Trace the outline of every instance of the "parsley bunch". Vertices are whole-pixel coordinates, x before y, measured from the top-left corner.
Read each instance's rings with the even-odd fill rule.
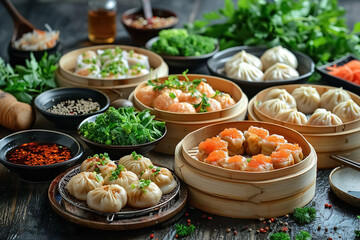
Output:
[[[300,233],[295,236],[295,240],[312,240],[312,236],[306,231],[300,231]]]
[[[300,224],[303,224],[312,222],[316,217],[316,209],[312,207],[304,207],[302,208],[295,208],[294,210],[293,217],[296,222]]]
[[[175,226],[176,230],[176,234],[180,237],[184,237],[188,236],[194,232],[195,230],[195,226],[191,224],[190,226],[186,226],[182,224],[176,224]]]
[[[286,233],[282,232],[276,232],[278,233],[274,233],[270,235],[270,240],[291,240],[290,236]]]

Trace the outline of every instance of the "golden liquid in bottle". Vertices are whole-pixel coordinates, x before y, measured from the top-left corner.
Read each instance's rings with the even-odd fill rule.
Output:
[[[116,35],[116,11],[100,10],[89,10],[88,13],[88,36],[90,41],[96,43],[110,43],[114,42]]]

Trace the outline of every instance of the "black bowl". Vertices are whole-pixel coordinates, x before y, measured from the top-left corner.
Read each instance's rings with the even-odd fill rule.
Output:
[[[103,93],[97,90],[88,88],[58,88],[46,91],[37,96],[34,103],[36,107],[44,117],[51,121],[58,127],[64,129],[72,130],[76,130],[78,125],[86,118],[93,115],[106,111],[110,104],[109,98]],[[48,112],[47,110],[53,106],[63,101],[68,100],[88,99],[89,97],[94,101],[100,103],[100,110],[92,113],[80,115],[61,115]]]
[[[61,43],[59,40],[56,45],[52,48],[44,50],[35,51],[31,51],[21,50],[14,48],[11,42],[9,43],[8,48],[9,61],[12,66],[19,65],[25,65],[27,59],[30,60],[30,54],[33,53],[36,60],[39,61],[47,51],[48,55],[57,53],[61,53]]]
[[[288,80],[282,80],[267,82],[253,82],[231,78],[226,76],[224,72],[224,66],[227,61],[231,59],[231,57],[242,50],[244,50],[248,53],[252,54],[260,58],[264,52],[270,48],[264,47],[238,46],[240,47],[233,47],[219,52],[207,61],[207,66],[212,75],[228,79],[234,82],[244,91],[246,95],[250,98],[254,96],[262,90],[273,86],[291,84],[297,84],[305,82],[313,73],[315,68],[315,65],[312,59],[308,56],[300,52],[295,51],[291,51],[296,57],[298,62],[298,66],[296,70],[298,71],[300,76],[296,78]]]
[[[141,8],[134,8],[128,10],[123,13],[121,17],[121,21],[126,30],[129,34],[131,36],[132,40],[135,44],[136,45],[140,46],[144,46],[147,41],[152,38],[158,36],[158,34],[161,30],[173,28],[178,22],[179,19],[175,13],[171,11],[163,9],[158,9],[152,8],[153,16],[168,18],[166,17],[176,17],[177,21],[174,23],[165,27],[153,29],[141,29],[130,26],[124,22],[128,19],[135,19],[139,17],[144,17],[143,9]]]
[[[324,65],[316,67],[317,71],[321,74],[322,78],[329,83],[329,85],[338,87],[342,87],[347,90],[352,92],[358,95],[360,95],[360,85],[354,83],[338,77],[332,75],[328,73],[327,67],[333,66],[334,65],[341,66],[351,61],[352,60],[359,60],[357,57],[351,54],[349,54],[339,59]]]
[[[207,61],[216,54],[219,50],[219,46],[217,43],[214,51],[207,54],[202,55],[198,56],[175,56],[159,54],[165,61],[170,67],[177,68],[181,70],[192,69],[199,68],[206,64]],[[151,50],[152,46],[159,38],[160,37],[154,37],[147,42],[145,47],[150,50]]]
[[[82,125],[86,122],[95,122],[97,116],[101,115],[99,114],[87,118],[87,119],[81,122],[78,128],[78,134],[83,141],[87,144],[89,148],[98,153],[105,152],[109,154],[111,158],[119,158],[125,155],[131,154],[134,151],[138,153],[143,155],[151,151],[166,134],[167,130],[165,125],[165,127],[163,136],[158,139],[154,141],[142,144],[134,145],[120,146],[122,145],[108,145],[100,143],[94,142],[86,138],[81,134],[79,130]]]
[[[78,163],[83,154],[83,148],[77,140],[69,135],[54,131],[36,129],[32,130],[27,130],[14,133],[5,137],[0,140],[0,162],[11,171],[19,175],[23,179],[25,180],[38,182],[50,180],[57,176],[60,173]],[[17,164],[7,161],[6,156],[7,152],[15,147],[29,142],[54,143],[68,147],[71,151],[73,157],[67,161],[43,166],[32,166]]]

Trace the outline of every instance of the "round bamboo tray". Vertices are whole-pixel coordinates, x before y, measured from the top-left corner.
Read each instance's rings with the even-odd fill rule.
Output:
[[[357,120],[337,126],[322,127],[310,126],[306,126],[291,124],[269,117],[264,114],[257,108],[256,103],[262,100],[268,92],[274,88],[270,88],[261,92],[249,102],[248,111],[248,116],[250,120],[272,122],[295,129],[302,134],[310,143],[314,148],[318,157],[317,167],[320,169],[337,167],[340,164],[330,158],[331,155],[341,155],[352,159],[356,161],[360,161],[360,120]],[[284,86],[279,86],[276,88],[284,88],[291,92],[295,88],[304,85],[286,85]],[[333,87],[310,85],[318,89],[317,90],[321,93]],[[348,92],[354,101],[358,104],[360,104],[360,97],[350,92]]]
[[[316,177],[316,164],[317,158],[314,150],[310,144],[298,133],[292,130],[278,125],[256,122],[245,121],[243,122],[234,122],[215,124],[198,130],[186,136],[177,146],[175,156],[175,171],[178,176],[189,185],[189,194],[190,204],[202,210],[215,214],[229,217],[246,218],[272,217],[281,216],[293,211],[294,208],[304,206],[314,197]],[[302,147],[305,158],[299,163],[286,168],[265,172],[248,172],[231,170],[217,167],[199,161],[193,157],[197,151],[197,145],[206,138],[214,136],[225,128],[231,127],[235,127],[242,131],[247,129],[250,125],[267,128],[271,133],[283,134],[290,142],[296,142]]]
[[[246,115],[248,102],[248,98],[237,85],[230,81],[220,78],[206,75],[192,74],[188,74],[187,77],[191,80],[198,78],[205,78],[207,81],[214,89],[228,93],[233,97],[236,103],[234,106],[220,111],[204,113],[188,114],[182,114],[165,111],[149,107],[140,102],[136,97],[136,92],[147,83],[145,82],[140,84],[129,97],[129,100],[133,102],[135,107],[140,110],[149,109],[151,114],[155,115],[157,120],[166,122],[166,124],[168,131],[166,136],[159,143],[155,149],[155,151],[173,155],[177,144],[189,133],[210,124],[228,121],[237,121],[244,120]],[[168,77],[159,78],[159,81],[164,81]],[[183,75],[178,75],[179,79],[183,79]]]

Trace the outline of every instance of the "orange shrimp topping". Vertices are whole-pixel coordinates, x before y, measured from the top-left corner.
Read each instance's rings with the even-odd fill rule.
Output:
[[[287,151],[284,149],[281,150],[276,152],[273,152],[271,155],[271,159],[276,159],[276,161],[283,162],[283,161],[287,161],[291,154],[291,152]]]
[[[230,157],[227,161],[228,163],[232,163],[239,162],[243,161],[244,158],[243,157],[239,155],[237,155]]]
[[[265,139],[269,134],[268,130],[261,128],[250,126],[248,130],[248,132],[256,135],[263,139]]]
[[[297,150],[302,150],[301,147],[300,148],[298,144],[284,143],[285,144],[280,144],[277,149],[277,151],[284,150],[296,151]]]
[[[257,154],[259,155],[252,156],[252,157],[249,163],[248,164],[249,167],[251,167],[255,168],[261,165],[263,165],[267,163],[271,163],[272,161],[271,162],[271,157],[263,155],[264,154]]]
[[[219,137],[223,137],[227,136],[233,139],[237,138],[241,138],[242,136],[241,132],[235,128],[228,128],[224,130],[219,134],[221,136]]]
[[[212,152],[211,152],[207,158],[206,157],[205,161],[210,162],[215,162],[219,160],[227,157],[227,152],[220,150],[216,150]]]
[[[283,136],[278,135],[274,134],[269,136],[268,136],[264,139],[269,142],[282,143],[286,143],[286,141]]]
[[[221,138],[219,137],[212,137],[214,138],[209,138],[199,144],[199,150],[201,151],[205,151],[206,154],[210,154],[212,152],[216,150],[220,150],[227,151],[228,142],[221,140]]]

